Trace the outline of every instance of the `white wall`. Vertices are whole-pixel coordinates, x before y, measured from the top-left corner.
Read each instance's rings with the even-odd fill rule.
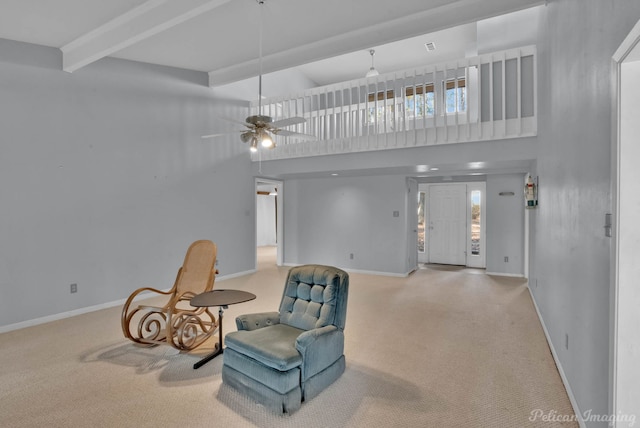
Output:
[[[535,44],[538,42],[538,35],[540,20],[545,11],[543,6],[536,7],[525,9],[505,15],[492,17],[482,20],[477,23],[477,54],[481,55],[502,50]]]
[[[486,183],[486,272],[517,276],[524,276],[524,202],[523,195],[524,179],[522,174],[498,174],[487,176]],[[513,192],[514,196],[500,196],[499,192]],[[508,262],[503,261],[508,256]]]
[[[539,177],[539,205],[532,220],[535,224],[533,240],[533,267],[530,280],[531,288],[563,370],[580,411],[608,415],[609,365],[610,239],[604,236],[604,220],[606,212],[611,212],[611,137],[612,55],[640,16],[640,2],[633,0],[602,1],[598,0],[561,0],[549,2],[540,33],[538,82],[539,86],[539,121],[537,173]],[[607,426],[606,422],[588,422],[587,426]]]
[[[189,244],[196,239],[213,239],[218,245],[221,275],[252,270],[255,248],[254,181],[246,148],[230,137],[203,143],[199,135],[231,129],[217,116],[244,117],[248,104],[227,102],[216,97],[207,84],[207,74],[110,59],[102,60],[71,75],[61,71],[61,53],[56,49],[0,40],[0,243],[0,327],[126,298],[135,289],[146,285],[164,289],[171,287]],[[70,283],[78,283],[78,292],[70,295]]]

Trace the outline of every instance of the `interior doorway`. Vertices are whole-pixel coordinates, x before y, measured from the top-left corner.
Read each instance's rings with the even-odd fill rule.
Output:
[[[255,183],[255,208],[256,218],[255,222],[256,238],[256,258],[255,265],[257,270],[258,266],[258,249],[266,247],[275,247],[276,253],[276,266],[283,266],[283,238],[284,234],[283,209],[283,203],[284,195],[282,181],[260,178],[256,178]]]
[[[638,410],[637,399],[640,394],[640,368],[637,363],[637,351],[640,347],[640,337],[637,333],[637,326],[640,322],[640,313],[637,309],[637,303],[640,299],[640,290],[637,286],[638,269],[637,260],[637,245],[640,240],[640,231],[637,226],[640,202],[640,193],[635,189],[640,179],[640,171],[637,167],[637,160],[640,156],[640,147],[637,138],[640,128],[637,118],[640,114],[640,20],[613,56],[614,65],[616,69],[613,107],[616,117],[614,124],[613,160],[614,206],[612,256],[613,277],[612,281],[611,318],[610,415],[635,415]],[[628,426],[628,423],[615,421],[615,426]],[[605,228],[610,227],[605,217]]]

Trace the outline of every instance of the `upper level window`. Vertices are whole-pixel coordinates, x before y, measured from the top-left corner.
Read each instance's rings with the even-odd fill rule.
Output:
[[[432,117],[436,115],[436,109],[443,110],[447,114],[462,113],[467,111],[467,101],[466,82],[465,77],[442,81],[442,95],[436,108],[436,98],[435,83],[430,83],[413,86],[404,87],[404,102],[401,94],[396,94],[393,89],[369,93],[367,99],[369,104],[368,111],[367,123],[371,124],[394,120],[397,112],[402,118],[402,109],[407,119],[422,117]]]
[[[394,90],[380,91],[376,93],[368,93],[368,99],[369,105],[368,112],[367,123],[371,124],[380,123],[385,120],[391,120],[395,117],[393,103],[395,96]],[[377,100],[377,107],[373,105]]]
[[[435,113],[435,99],[434,84],[428,84],[426,85],[406,88],[405,110],[407,113],[407,117],[412,117],[433,116]]]
[[[460,78],[456,79],[448,80],[444,82],[445,103],[446,113],[451,114],[449,113],[465,112],[467,107],[466,104],[466,83],[464,78]]]

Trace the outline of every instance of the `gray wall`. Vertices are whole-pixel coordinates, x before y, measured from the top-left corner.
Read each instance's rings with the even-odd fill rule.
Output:
[[[608,415],[610,290],[610,239],[604,236],[604,215],[611,210],[611,139],[612,55],[640,17],[640,3],[636,0],[562,0],[549,2],[540,33],[542,38],[539,47],[539,123],[537,172],[540,178],[539,206],[532,218],[534,234],[533,240],[531,288],[554,347],[581,411],[591,410],[593,414]],[[607,426],[605,422],[589,422],[588,426]],[[566,334],[569,339],[568,350],[565,344]]]
[[[328,264],[347,269],[396,274],[406,274],[406,245],[407,247],[406,202],[407,185],[405,176],[370,176],[366,177],[338,177],[291,179],[286,181],[284,186],[285,252],[285,263],[295,264],[314,263]],[[393,217],[394,211],[398,211],[398,217]],[[355,258],[350,259],[351,252]]]
[[[486,241],[486,272],[491,273],[497,273],[509,275],[520,276],[524,274],[524,209],[523,195],[524,179],[522,174],[499,174],[495,175],[488,175],[486,179]],[[514,196],[500,196],[499,192],[513,192]],[[503,261],[508,256],[508,262]]]
[[[62,71],[60,50],[0,40],[0,295],[0,327],[68,311],[123,299],[140,286],[170,289],[190,243],[197,239],[211,239],[218,244],[221,276],[253,269],[255,248],[254,185],[247,148],[225,138],[203,144],[199,135],[227,130],[229,124],[214,119],[220,115],[244,118],[248,104],[223,102],[207,86],[207,74],[110,59],[102,60],[71,75]],[[69,294],[70,283],[78,283],[78,294]]]
[[[407,266],[407,184],[405,175],[305,178],[292,179],[285,181],[285,263],[293,264],[312,263],[323,263],[336,265],[346,269],[368,271],[392,274],[406,274],[409,270]],[[522,174],[498,174],[487,177],[486,223],[487,231],[487,272],[519,276],[524,274],[524,208],[522,196],[524,181]],[[504,190],[514,191],[515,197],[502,197],[497,194]],[[509,256],[509,263],[504,263],[504,256]],[[393,217],[393,211],[398,211],[399,217]],[[355,258],[350,259],[351,252]]]

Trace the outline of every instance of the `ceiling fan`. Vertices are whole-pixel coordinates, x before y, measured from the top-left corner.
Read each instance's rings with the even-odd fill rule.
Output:
[[[240,138],[243,143],[249,143],[251,152],[257,152],[259,143],[263,147],[272,149],[276,147],[272,135],[290,136],[303,139],[315,139],[315,136],[282,129],[284,127],[305,123],[306,119],[299,117],[294,117],[273,121],[272,117],[262,114],[262,33],[263,21],[261,12],[259,32],[259,77],[258,114],[249,116],[242,122],[237,122],[245,126],[248,129],[241,131]],[[217,137],[226,134],[212,134],[202,136],[203,139]],[[264,4],[265,0],[255,0],[262,7]]]

